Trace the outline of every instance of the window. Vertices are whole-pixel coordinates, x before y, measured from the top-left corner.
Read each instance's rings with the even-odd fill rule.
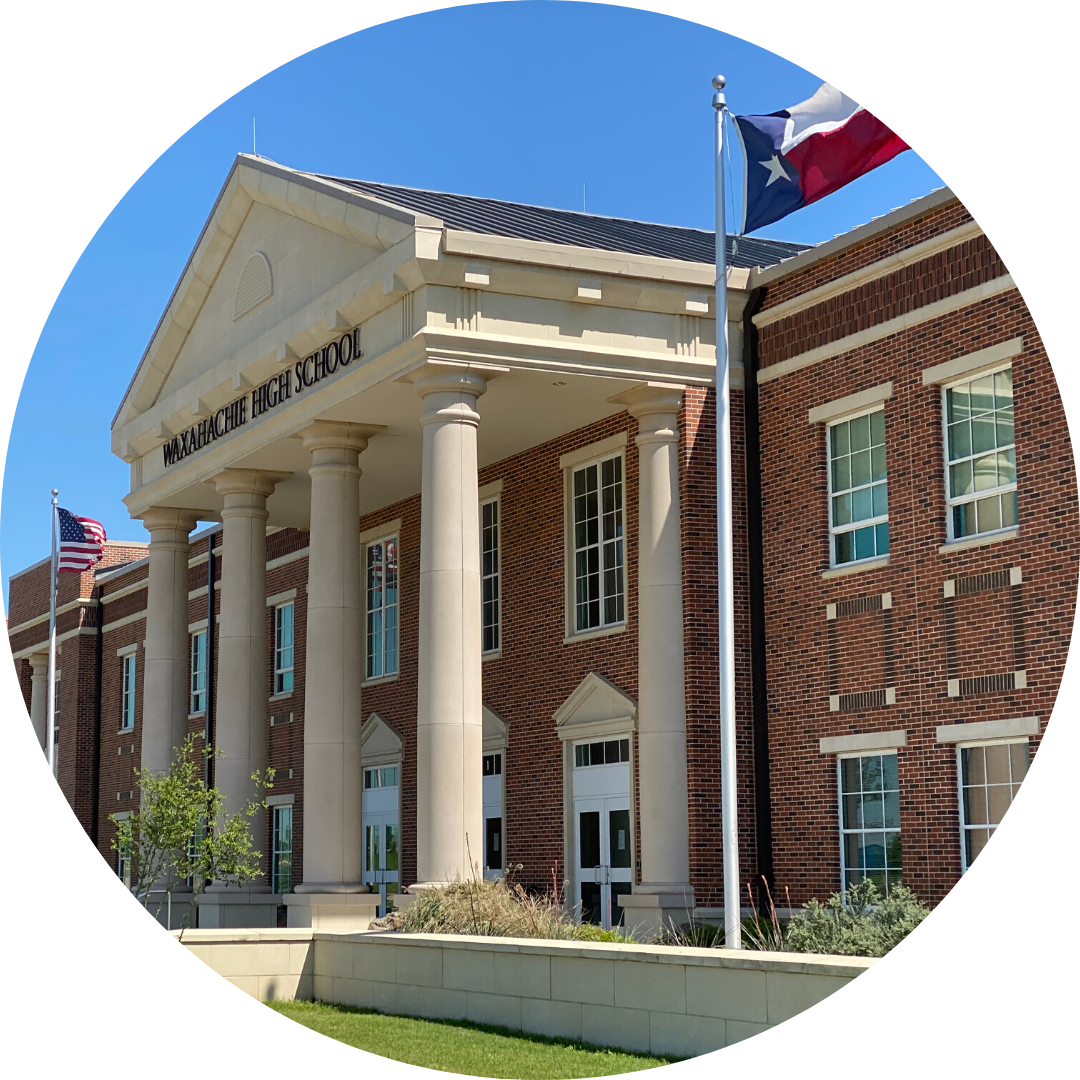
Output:
[[[123,656],[122,691],[122,703],[120,729],[124,731],[134,728],[135,716],[136,678],[136,657],[134,653]]]
[[[623,487],[623,460],[621,454],[610,458],[573,470],[573,527],[575,628],[577,632],[606,627],[625,622]]]
[[[836,423],[829,427],[829,490],[831,559],[834,566],[884,556],[889,550],[884,422],[884,408]]]
[[[617,763],[629,761],[629,738],[590,743],[575,744],[575,767],[580,768],[598,765]]]
[[[484,653],[495,652],[500,648],[501,612],[500,537],[500,504],[497,498],[481,504],[481,574],[482,596],[482,647]]]
[[[1017,505],[1012,378],[1011,368],[1004,368],[947,388],[944,392],[947,433],[947,486],[949,539],[955,539],[997,531],[1017,525]]]
[[[275,607],[274,695],[291,693],[294,685],[294,603],[287,603]]]
[[[366,545],[366,570],[367,654],[366,677],[370,679],[395,674],[398,669],[398,537],[391,537]]]
[[[843,890],[865,878],[872,879],[884,895],[892,885],[901,884],[901,852],[897,756],[894,752],[839,759],[842,877]]]
[[[502,774],[502,753],[483,754],[483,776],[497,776]]]
[[[1027,772],[1029,757],[1028,742],[1019,742],[990,744],[957,748],[961,793],[961,846],[962,870],[966,871],[984,847],[1005,814]]]
[[[276,895],[291,892],[292,821],[292,805],[273,806],[272,890]]]
[[[131,889],[131,861],[130,844],[122,843],[119,847],[117,853],[117,874],[127,888]]]
[[[205,713],[207,705],[207,633],[203,631],[191,635],[191,672],[189,714],[194,715]]]
[[[369,789],[391,787],[397,786],[399,781],[399,770],[397,766],[364,769],[364,788]]]

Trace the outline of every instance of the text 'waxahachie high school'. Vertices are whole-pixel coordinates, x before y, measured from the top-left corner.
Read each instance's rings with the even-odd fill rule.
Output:
[[[185,736],[213,725],[217,784],[234,810],[248,799],[254,769],[277,770],[267,810],[252,820],[266,875],[253,886],[211,889],[199,906],[201,926],[366,926],[382,893],[510,868],[529,887],[564,881],[584,920],[640,926],[722,916],[714,397],[715,346],[713,233],[310,174],[244,154],[237,158],[112,423],[112,450],[131,466],[127,510],[150,531],[150,544],[111,542],[95,570],[59,578],[58,781],[91,841],[122,876],[110,817],[138,807],[133,768],[165,769]],[[1052,709],[1069,645],[1077,589],[1078,495],[1065,415],[1043,344],[1005,266],[966,209],[944,188],[815,248],[743,237],[729,261],[740,861],[744,887],[765,877],[796,906],[867,876],[936,904],[983,849],[1023,779]],[[45,745],[49,560],[10,578],[9,635],[29,713]]]

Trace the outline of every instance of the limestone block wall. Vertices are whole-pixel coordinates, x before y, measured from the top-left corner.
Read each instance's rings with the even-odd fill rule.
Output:
[[[259,1000],[298,997],[416,1017],[461,1019],[628,1050],[684,1057],[710,1052],[749,1037],[786,1020],[840,989],[875,962],[871,959],[653,946],[380,933],[336,934],[314,931],[200,931],[185,931],[181,941],[213,969]]]

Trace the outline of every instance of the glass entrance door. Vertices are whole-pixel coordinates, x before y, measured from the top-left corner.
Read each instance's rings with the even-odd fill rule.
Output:
[[[578,848],[577,873],[581,920],[610,928],[621,924],[623,915],[620,898],[631,891],[630,809],[628,796],[616,798],[575,800]]]
[[[364,769],[364,787],[362,803],[363,843],[363,881],[380,894],[378,913],[379,918],[387,913],[387,897],[399,891],[399,807],[398,766]]]

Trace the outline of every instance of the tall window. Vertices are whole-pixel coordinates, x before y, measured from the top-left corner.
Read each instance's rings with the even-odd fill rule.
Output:
[[[625,619],[623,487],[623,460],[618,455],[573,471],[573,492],[575,628],[578,632],[622,623]]]
[[[500,517],[500,504],[498,498],[481,504],[481,573],[482,595],[482,646],[484,652],[494,652],[500,648],[501,633]]]
[[[131,853],[129,844],[121,844],[118,849],[117,854],[117,874],[127,888],[131,888]]]
[[[398,537],[389,537],[367,545],[366,556],[367,665],[366,678],[375,678],[396,673],[398,669]]]
[[[274,692],[275,695],[289,693],[293,690],[294,680],[294,604],[290,602],[276,607],[275,612]]]
[[[292,806],[273,806],[272,891],[276,894],[291,892],[292,823]]]
[[[205,630],[191,635],[191,675],[189,711],[192,716],[206,712],[207,700],[207,636]]]
[[[125,731],[133,729],[135,720],[136,680],[136,657],[134,653],[123,656],[122,691],[122,705],[120,729]]]
[[[947,428],[949,536],[954,539],[1000,530],[1017,525],[1017,503],[1012,373],[1010,367],[946,388],[944,392]]]
[[[1027,771],[1029,760],[1028,742],[992,744],[958,748],[961,794],[962,870],[966,871],[988,841],[1009,807]]]
[[[830,525],[832,565],[836,566],[860,560],[883,556],[889,552],[889,539],[884,427],[884,409],[836,423],[829,427],[829,466]]]
[[[894,752],[839,759],[840,804],[843,890],[865,878],[872,879],[884,895],[890,887],[901,883],[901,850],[897,756]]]

